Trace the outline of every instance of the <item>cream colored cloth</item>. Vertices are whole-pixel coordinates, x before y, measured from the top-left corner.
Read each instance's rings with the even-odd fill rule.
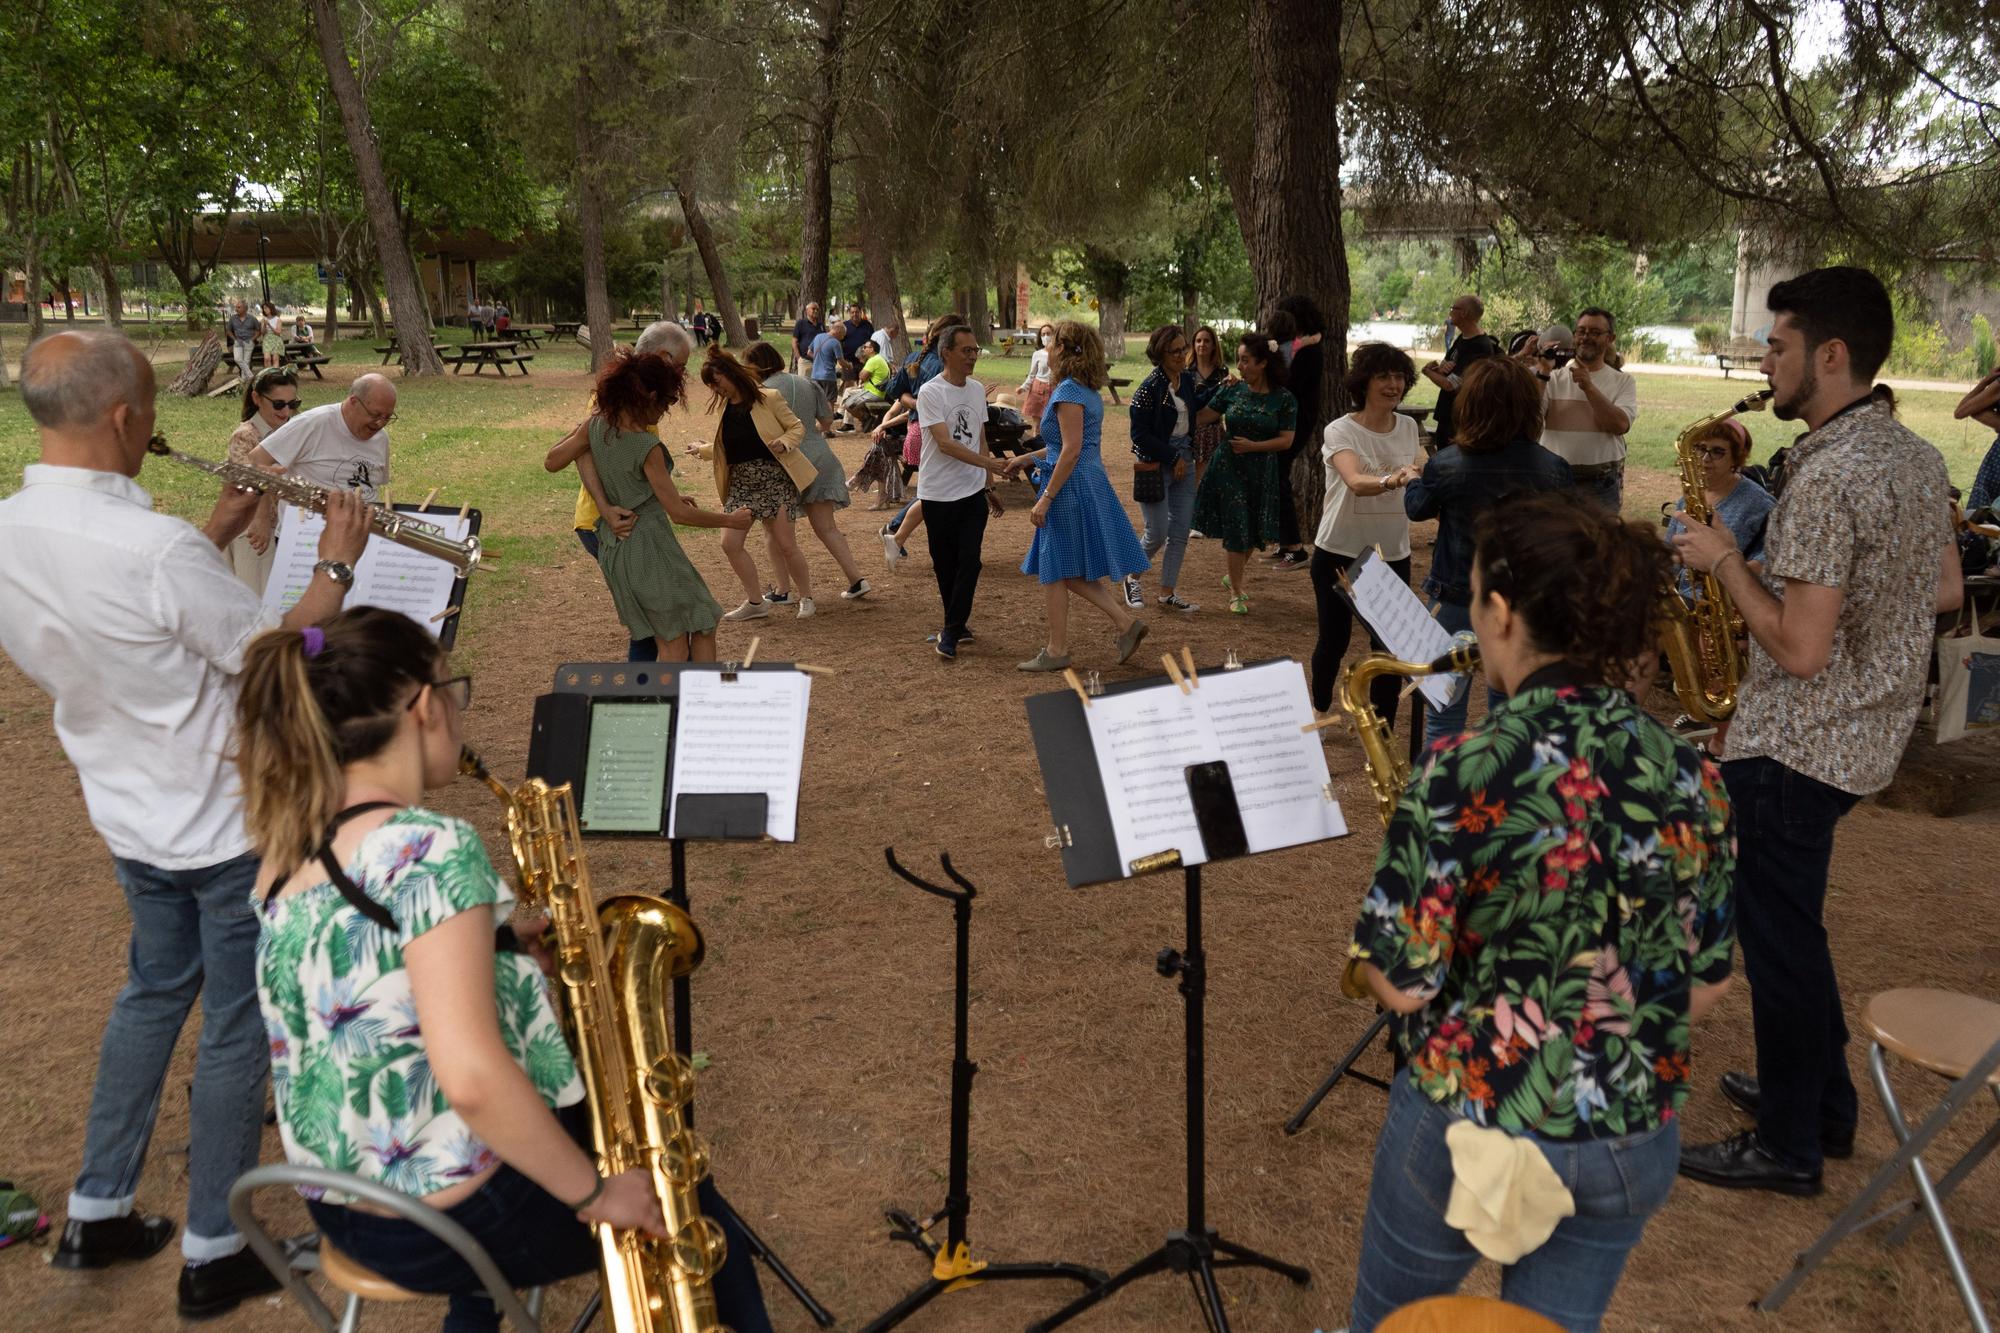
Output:
[[[1446,1131],[1446,1142],[1452,1158],[1454,1182],[1445,1218],[1448,1224],[1460,1230],[1481,1254],[1502,1264],[1512,1264],[1542,1245],[1562,1219],[1575,1214],[1574,1199],[1534,1142],[1530,1139],[1458,1119]]]

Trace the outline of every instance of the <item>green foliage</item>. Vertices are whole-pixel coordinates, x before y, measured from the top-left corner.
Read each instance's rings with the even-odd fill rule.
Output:
[[[581,316],[584,308],[584,278],[581,243],[574,217],[566,214],[530,232],[519,253],[484,270],[487,287],[516,297],[535,296],[547,301],[553,310]],[[657,260],[643,248],[637,226],[619,222],[605,228],[607,284],[614,312],[657,308],[659,291]]]
[[[1971,321],[1971,347],[1974,374],[1982,378],[1990,373],[2000,361],[2000,348],[1996,348],[1996,340],[1991,324],[1985,315],[1979,313]]]
[[[1721,324],[1712,322],[1694,324],[1692,332],[1698,350],[1705,354],[1717,354],[1727,342],[1727,327]]]

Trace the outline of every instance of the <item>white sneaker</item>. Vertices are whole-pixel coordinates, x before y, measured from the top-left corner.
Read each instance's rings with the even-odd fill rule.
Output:
[[[840,594],[844,600],[856,600],[864,597],[873,589],[865,577],[858,580]]]
[[[739,622],[768,617],[769,613],[769,606],[760,599],[755,601],[746,600],[734,610],[725,614],[722,618],[727,621]]]
[[[1137,575],[1127,575],[1123,580],[1123,592],[1128,608],[1138,611],[1145,610],[1145,599],[1141,583]]]
[[[814,600],[809,597],[799,599],[796,619],[805,619],[814,616],[816,609]]]
[[[893,571],[906,556],[906,552],[898,544],[893,532],[885,532],[881,534],[885,552],[885,557],[888,568]]]

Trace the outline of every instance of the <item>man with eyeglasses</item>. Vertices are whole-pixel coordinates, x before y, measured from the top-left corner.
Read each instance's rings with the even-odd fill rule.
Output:
[[[1550,369],[1546,377],[1543,446],[1569,463],[1578,490],[1617,514],[1621,511],[1627,433],[1636,420],[1638,404],[1634,377],[1606,363],[1616,329],[1610,311],[1592,307],[1581,312],[1574,326],[1574,357],[1566,364]],[[1549,361],[1552,349],[1545,341],[1540,355]]]
[[[331,496],[315,574],[282,623],[232,573],[221,552],[250,520],[260,497],[226,486],[202,529],[160,512],[137,480],[155,424],[155,376],[145,357],[121,333],[57,333],[29,347],[20,380],[21,399],[39,429],[40,459],[25,469],[20,490],[0,503],[0,649],[51,697],[56,735],[77,772],[90,820],[109,850],[131,920],[126,976],[104,1028],[79,1169],[52,1267],[89,1270],[149,1258],[173,1239],[176,1223],[135,1206],[147,1150],[178,1037],[198,998],[204,1011],[192,1083],[178,1312],[185,1318],[210,1318],[277,1286],[230,1219],[228,1189],[259,1157],[270,1046],[254,988],[259,923],[248,898],[259,870],[245,827],[239,778],[229,757],[239,674],[248,644],[275,623],[297,631],[338,613],[369,532],[365,508],[344,492]],[[34,882],[33,871],[19,891],[65,891],[98,910],[107,906],[93,886]],[[67,1070],[74,1052],[25,1054],[11,1075],[34,1083],[36,1063]],[[175,1078],[169,1103],[178,1114],[183,1080]]]
[[[302,411],[270,434],[251,454],[252,464],[278,469],[318,486],[338,490],[358,490],[365,501],[374,502],[389,483],[389,423],[394,420],[397,395],[394,385],[381,374],[367,373],[356,378],[345,400]]]

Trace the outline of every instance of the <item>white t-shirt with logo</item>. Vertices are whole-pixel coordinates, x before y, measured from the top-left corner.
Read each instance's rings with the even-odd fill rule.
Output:
[[[1332,554],[1354,558],[1370,547],[1380,545],[1384,559],[1395,560],[1410,556],[1410,527],[1401,490],[1392,490],[1379,495],[1361,496],[1350,489],[1333,460],[1341,452],[1355,453],[1366,476],[1378,477],[1395,472],[1416,459],[1419,448],[1419,431],[1415,419],[1398,412],[1390,432],[1377,434],[1348,414],[1329,423],[1323,430],[1322,456],[1325,467],[1325,493],[1321,518],[1315,537],[1315,546]]]
[[[1576,366],[1574,362],[1553,371],[1545,388],[1545,418],[1542,445],[1574,466],[1594,466],[1623,462],[1626,456],[1626,436],[1598,430],[1590,403],[1575,378]],[[1636,382],[1630,374],[1603,364],[1590,377],[1601,394],[1628,416],[1628,431],[1636,421],[1638,405]]]
[[[952,386],[942,373],[931,378],[918,392],[918,419],[922,434],[922,450],[918,484],[919,500],[956,501],[982,492],[990,474],[983,468],[945,456],[939,449],[929,427],[945,423],[955,444],[976,453],[983,453],[983,434],[987,411],[985,386],[970,377],[963,386]]]
[[[374,502],[380,490],[389,484],[389,439],[386,427],[365,440],[356,438],[347,427],[338,402],[303,411],[262,440],[263,449],[289,473],[318,486],[336,489],[359,489],[367,501]]]

